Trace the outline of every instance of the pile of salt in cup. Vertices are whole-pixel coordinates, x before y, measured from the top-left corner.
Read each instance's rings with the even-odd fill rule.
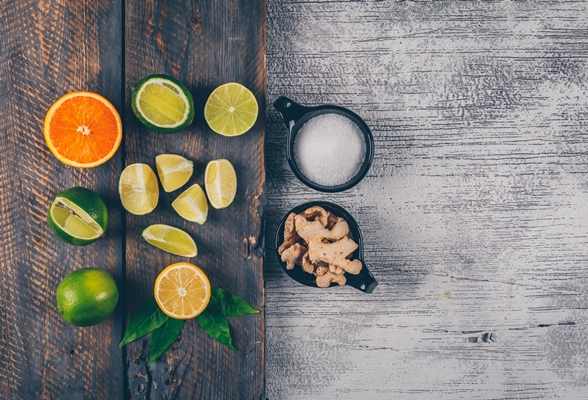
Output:
[[[307,121],[299,130],[294,141],[294,159],[301,173],[309,180],[319,185],[333,187],[345,184],[354,178],[359,172],[364,162],[367,149],[365,138],[360,128],[348,117],[335,113],[326,113],[314,117]]]

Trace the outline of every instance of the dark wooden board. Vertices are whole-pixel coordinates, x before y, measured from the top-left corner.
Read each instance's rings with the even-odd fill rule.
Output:
[[[153,213],[142,217],[126,214],[126,256],[127,304],[130,312],[152,294],[155,279],[164,267],[174,262],[186,260],[151,247],[140,236],[142,230],[152,223],[166,223],[186,230],[195,238],[200,254],[191,260],[207,273],[213,285],[222,287],[242,297],[256,308],[263,310],[264,304],[262,260],[254,254],[261,231],[259,208],[265,176],[263,155],[265,117],[262,111],[254,128],[243,136],[232,138],[223,137],[211,131],[203,118],[203,107],[208,96],[219,84],[235,81],[243,84],[251,89],[259,102],[260,110],[265,110],[265,0],[237,0],[218,2],[127,1],[125,36],[125,80],[126,92],[125,133],[126,165],[141,161],[155,169],[155,156],[162,153],[180,154],[195,162],[195,172],[188,184],[203,183],[204,168],[211,159],[228,158],[235,167],[238,179],[237,197],[231,206],[222,210],[210,209],[208,220],[203,226],[186,222],[169,205],[182,190],[167,194],[161,190],[159,204]],[[264,394],[264,317],[263,313],[230,320],[231,330],[237,353],[212,340],[193,320],[186,324],[177,343],[158,361],[146,368],[148,354],[147,338],[127,346],[128,378],[131,398],[260,399]],[[130,110],[130,88],[134,82],[151,73],[165,73],[173,76],[185,84],[194,96],[196,111],[194,123],[184,131],[170,135],[150,131],[139,123]]]
[[[72,399],[92,398],[111,399],[122,398],[124,390],[124,372],[121,352],[117,346],[122,333],[124,300],[106,322],[90,328],[77,328],[66,323],[56,310],[54,294],[59,283],[66,274],[82,267],[99,267],[113,274],[119,288],[123,287],[122,214],[116,192],[116,184],[122,165],[121,151],[105,165],[89,170],[75,169],[64,165],[51,155],[43,136],[44,115],[52,103],[67,92],[78,90],[96,91],[106,97],[120,110],[122,105],[122,2],[117,0],[93,1],[37,1],[5,0],[0,7],[0,211],[1,218],[0,251],[1,268],[0,285],[1,334],[0,340],[0,398],[25,399],[49,398]],[[77,185],[95,190],[104,198],[109,209],[110,222],[105,237],[90,246],[76,247],[60,241],[49,229],[46,222],[46,214],[51,201],[58,192]]]
[[[585,399],[588,387],[588,161],[588,1],[361,1],[269,0],[267,30],[268,105],[282,94],[309,105],[332,103],[349,107],[364,118],[373,131],[376,143],[375,160],[367,177],[354,189],[330,196],[305,188],[292,174],[285,159],[285,127],[273,107],[267,107],[267,239],[266,282],[267,398],[284,400],[349,399]],[[355,216],[364,234],[366,261],[380,284],[370,296],[350,288],[312,289],[291,281],[274,259],[273,236],[281,217],[291,208],[306,201],[323,199],[340,204]]]

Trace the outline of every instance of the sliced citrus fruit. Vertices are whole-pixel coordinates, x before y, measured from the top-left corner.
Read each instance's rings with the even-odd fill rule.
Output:
[[[237,179],[235,171],[231,163],[227,159],[212,160],[208,164],[205,171],[205,187],[207,196],[210,203],[215,209],[221,209],[229,206],[235,198],[237,186]]]
[[[104,235],[108,224],[108,211],[104,202],[100,196],[92,190],[81,187],[73,187],[58,194],[53,201],[48,211],[47,220],[50,228],[58,238],[70,244],[81,246],[87,245],[94,242]]]
[[[208,203],[204,191],[200,185],[194,184],[177,197],[172,203],[172,206],[177,213],[183,218],[189,221],[198,223],[202,225],[206,222],[208,213]]]
[[[197,254],[197,247],[191,236],[183,230],[170,226],[162,224],[155,224],[148,227],[142,232],[142,236],[147,242],[156,247],[170,253],[184,257],[195,257]]]
[[[159,189],[156,175],[148,165],[140,163],[136,163],[126,167],[121,174],[119,181],[119,193],[123,207],[129,212],[136,215],[144,215],[149,213],[154,210],[158,203],[159,195]]]
[[[98,166],[109,160],[115,153],[119,147],[122,139],[122,124],[119,114],[115,108],[107,99],[96,93],[82,91],[69,93],[60,98],[51,106],[46,115],[44,125],[44,137],[49,148],[55,157],[66,165],[81,168],[89,168]]]
[[[159,74],[154,74],[144,78],[132,86],[131,101],[131,107],[135,115],[145,126],[156,131],[164,133],[173,133],[181,130],[189,126],[194,117],[194,104],[192,95],[189,91],[182,83],[170,76]]]
[[[161,154],[156,157],[156,166],[159,178],[163,188],[167,192],[171,192],[178,189],[188,182],[193,173],[193,162],[179,155],[171,154]]]
[[[211,129],[215,132],[225,136],[238,136],[243,134],[252,128],[257,119],[258,113],[258,104],[255,97],[251,91],[239,83],[232,82],[221,85],[214,90],[209,97],[205,105],[204,112],[205,119]]]
[[[198,316],[207,306],[209,302],[211,294],[210,282],[204,272],[198,266],[185,262],[180,262],[168,266],[160,273],[155,282],[154,293],[154,297],[161,310],[167,315],[173,318],[186,320]]]

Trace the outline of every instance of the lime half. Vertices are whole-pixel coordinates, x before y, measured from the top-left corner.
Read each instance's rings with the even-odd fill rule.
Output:
[[[194,257],[198,254],[196,244],[190,235],[182,230],[174,227],[162,224],[157,224],[147,227],[142,233],[142,237],[150,244],[160,249],[179,256],[186,257]]]
[[[243,134],[252,128],[257,119],[258,113],[258,104],[252,92],[244,86],[238,83],[232,82],[217,87],[210,95],[205,105],[204,112],[205,119],[211,129],[217,133],[226,136],[238,136]]]
[[[70,244],[81,246],[91,244],[103,236],[108,224],[108,211],[104,202],[97,193],[89,189],[81,187],[74,187],[58,194],[53,201],[48,211],[47,219],[50,229],[62,240]]]
[[[204,191],[200,185],[194,184],[177,197],[172,203],[172,206],[177,213],[183,218],[189,221],[197,223],[201,225],[206,222],[208,214],[208,203]]]
[[[133,111],[136,116],[145,126],[156,131],[164,133],[172,133],[177,132],[189,126],[194,117],[194,104],[192,96],[188,89],[180,82],[172,77],[166,75],[156,74],[145,77],[132,86],[131,105]]]

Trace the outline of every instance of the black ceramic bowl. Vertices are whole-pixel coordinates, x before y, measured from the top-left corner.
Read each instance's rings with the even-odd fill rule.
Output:
[[[343,208],[333,203],[322,201],[313,201],[297,206],[285,214],[278,227],[275,237],[275,246],[277,259],[281,266],[288,276],[302,284],[313,287],[317,287],[315,276],[304,271],[297,265],[291,270],[287,270],[285,262],[281,261],[281,257],[276,251],[283,242],[284,228],[285,221],[290,213],[299,213],[310,207],[319,206],[339,217],[344,218],[348,223],[351,235],[354,241],[358,244],[358,248],[352,255],[351,259],[358,259],[362,262],[363,266],[359,274],[355,275],[344,273],[347,281],[345,284],[367,293],[371,293],[377,285],[377,282],[366,266],[363,260],[363,238],[358,225],[354,218]],[[329,287],[338,286],[340,285],[333,283]]]
[[[353,112],[345,108],[332,105],[324,105],[313,107],[306,107],[301,105],[286,97],[282,96],[276,100],[273,104],[276,109],[281,115],[288,130],[287,145],[286,153],[288,162],[295,176],[306,185],[313,189],[324,192],[340,192],[351,188],[360,182],[370,169],[374,155],[374,141],[371,131],[363,119]],[[296,162],[294,154],[294,145],[296,136],[303,125],[312,118],[324,114],[331,114],[335,113],[347,117],[357,125],[363,134],[365,140],[366,148],[365,158],[361,167],[356,175],[348,181],[340,185],[332,186],[326,186],[318,184],[307,178],[301,171]]]

